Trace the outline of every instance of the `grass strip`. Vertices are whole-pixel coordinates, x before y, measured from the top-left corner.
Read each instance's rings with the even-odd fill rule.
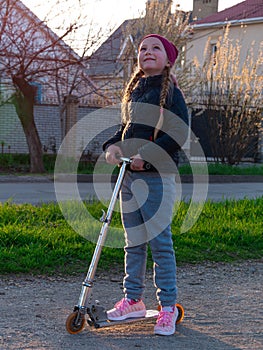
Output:
[[[67,274],[85,272],[89,265],[96,244],[76,233],[64,218],[57,204],[44,204],[38,207],[28,204],[19,205],[10,203],[0,204],[0,268],[1,274],[14,273],[51,274]],[[246,199],[237,201],[231,200],[220,202],[206,202],[200,217],[193,227],[187,233],[182,233],[180,230],[190,203],[180,203],[172,224],[173,239],[178,264],[187,263],[198,263],[206,261],[223,262],[238,261],[244,259],[257,259],[263,257],[263,223],[262,219],[263,205],[263,197],[252,200]],[[123,266],[123,249],[104,247],[102,253],[99,264],[99,268],[110,269],[114,266]],[[88,212],[95,218],[101,217],[102,204],[98,203],[87,204]],[[120,214],[115,213],[111,225],[121,228]],[[152,263],[150,251],[148,258],[149,267]],[[102,226],[99,222],[98,227]]]
[[[263,164],[250,163],[252,164],[243,163],[236,165],[229,165],[216,162],[207,163],[208,169],[208,173],[211,175],[263,175]],[[29,154],[0,154],[1,174],[8,173],[6,174],[13,173],[20,174],[18,173],[28,174],[30,166]],[[188,175],[193,173],[193,167],[196,174],[203,174],[204,170],[206,171],[206,164],[205,167],[201,164],[184,164],[179,166],[179,173],[183,175]],[[53,174],[57,155],[45,154],[43,157],[44,166],[48,174]],[[94,163],[90,161],[79,160],[78,169],[78,174],[92,174],[94,171]],[[112,173],[113,167],[105,163],[96,163],[96,173]],[[75,169],[75,160],[72,160],[73,165],[67,158],[69,169],[67,169],[66,163],[63,167],[64,171]],[[117,167],[114,172],[115,173],[119,172],[118,171]]]

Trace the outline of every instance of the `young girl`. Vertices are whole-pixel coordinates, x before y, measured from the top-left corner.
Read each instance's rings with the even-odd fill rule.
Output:
[[[154,330],[154,334],[165,335],[172,335],[175,331],[175,324],[178,312],[175,306],[177,294],[176,283],[176,265],[171,230],[171,223],[175,198],[175,168],[178,162],[178,151],[185,142],[188,132],[188,114],[183,95],[176,85],[170,70],[174,64],[178,54],[177,49],[172,42],[157,34],[149,34],[143,38],[139,46],[138,59],[138,68],[128,84],[122,102],[122,123],[120,129],[103,145],[106,161],[111,164],[118,164],[120,155],[132,158],[130,169],[126,172],[121,192],[121,211],[126,240],[125,259],[124,298],[116,304],[114,308],[107,312],[108,320],[123,320],[127,318],[145,316],[146,308],[142,300],[145,286],[147,247],[150,247],[154,264],[154,282],[157,289],[156,295],[161,308]]]

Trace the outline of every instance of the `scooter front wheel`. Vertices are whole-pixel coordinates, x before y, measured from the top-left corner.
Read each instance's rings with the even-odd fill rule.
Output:
[[[85,319],[84,314],[82,314],[77,311],[75,311],[69,315],[66,321],[66,330],[71,334],[76,334],[82,331],[84,327],[85,323]]]

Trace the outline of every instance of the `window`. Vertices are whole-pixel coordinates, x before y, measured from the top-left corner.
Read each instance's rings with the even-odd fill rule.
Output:
[[[211,44],[211,57],[213,61],[213,64],[216,65],[216,59],[217,49],[217,45],[215,44]]]
[[[37,89],[35,97],[35,103],[39,103],[39,105],[42,101],[42,87],[41,83],[35,82],[31,82],[30,85],[32,85],[36,87]]]

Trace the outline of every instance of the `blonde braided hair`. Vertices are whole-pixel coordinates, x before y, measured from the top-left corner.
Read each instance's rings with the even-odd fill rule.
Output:
[[[155,127],[153,139],[156,140],[158,132],[162,128],[164,119],[164,114],[163,116],[165,103],[166,102],[166,98],[169,92],[170,82],[170,67],[168,66],[166,66],[163,72],[163,78],[162,87],[160,95],[160,114],[159,119]]]
[[[143,75],[144,74],[142,70],[140,69],[136,70],[128,83],[123,96],[122,101],[121,112],[122,118],[122,122],[125,124],[127,124],[129,120],[128,109],[128,103],[130,99],[131,94],[139,80]]]

